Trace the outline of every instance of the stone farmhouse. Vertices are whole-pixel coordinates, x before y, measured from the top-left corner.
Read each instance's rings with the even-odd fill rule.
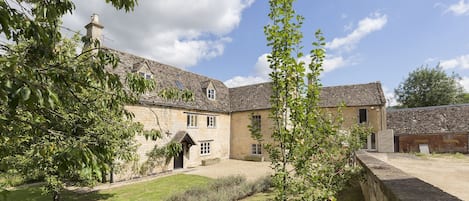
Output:
[[[150,174],[164,171],[201,165],[203,161],[215,159],[239,159],[262,158],[266,157],[261,145],[252,139],[248,127],[254,120],[258,123],[264,136],[270,136],[271,122],[269,118],[271,83],[264,83],[233,88],[228,88],[221,81],[186,71],[171,66],[116,50],[112,50],[120,59],[120,63],[114,71],[123,79],[128,72],[140,75],[147,79],[155,80],[157,89],[173,88],[193,91],[194,101],[165,100],[159,97],[157,91],[142,95],[139,105],[129,105],[125,108],[136,115],[134,120],[142,123],[145,129],[159,129],[164,137],[155,141],[147,140],[142,136],[137,136],[137,141],[140,145],[137,152],[140,157],[138,164],[126,164],[114,177],[115,181],[129,179],[136,176],[135,167],[144,162],[148,153],[156,146],[161,146],[171,141],[175,141],[183,145],[183,151],[167,164],[151,168]],[[343,115],[345,119],[344,126],[348,127],[358,123],[366,124],[373,128],[373,134],[368,137],[367,148],[371,150],[386,151],[393,150],[392,146],[380,145],[380,138],[390,136],[386,129],[386,119],[385,100],[380,82],[366,84],[326,87],[322,88],[320,106],[329,113],[335,114],[339,105],[343,103],[347,106],[343,110]],[[94,15],[91,22],[87,25],[87,36],[99,40],[102,32],[103,26],[99,24],[98,17]]]
[[[386,151],[386,145],[379,146],[378,141],[378,136],[381,138],[390,134],[385,133],[386,127],[386,117],[385,100],[381,85],[378,81],[374,83],[340,86],[322,87],[319,106],[326,111],[326,114],[336,115],[338,107],[343,104],[347,106],[341,109],[344,120],[343,125],[343,129],[348,129],[353,125],[358,123],[365,124],[371,127],[373,132],[368,138],[366,148],[369,150],[382,151]],[[259,121],[255,124],[260,125],[262,135],[267,142],[270,138],[272,125],[269,116],[271,106],[269,100],[272,93],[271,83],[258,84],[233,88],[229,88],[231,107],[231,137],[230,158],[243,160],[252,158],[258,156],[267,159],[267,153],[264,153],[260,144],[252,138],[248,126],[254,121]],[[392,151],[392,146],[387,146],[387,150]]]
[[[395,152],[420,152],[423,145],[431,152],[452,152],[469,153],[469,104],[461,104],[459,105],[454,105],[427,107],[404,109],[391,109],[387,111],[387,127],[394,130],[395,140]]]

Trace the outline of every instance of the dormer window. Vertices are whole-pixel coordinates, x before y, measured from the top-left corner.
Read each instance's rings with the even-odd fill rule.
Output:
[[[216,96],[216,92],[215,89],[207,89],[207,97],[212,100],[215,100]]]
[[[143,72],[139,72],[139,75],[148,80],[152,79],[152,74]]]

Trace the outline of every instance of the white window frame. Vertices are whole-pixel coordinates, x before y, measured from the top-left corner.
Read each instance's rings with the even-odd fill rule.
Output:
[[[216,93],[215,89],[207,89],[207,95],[208,99],[215,100],[216,98]]]
[[[203,141],[201,142],[200,143],[200,155],[204,156],[206,155],[210,155],[211,153],[211,142],[209,141]]]
[[[195,114],[187,114],[187,127],[190,128],[197,128],[197,115]]]
[[[254,155],[262,155],[262,145],[260,144],[251,144],[251,154]]]
[[[145,79],[149,80],[152,79],[152,74],[151,73],[139,72],[139,74],[138,72],[139,76],[141,76]]]
[[[216,116],[207,116],[207,128],[216,128]]]

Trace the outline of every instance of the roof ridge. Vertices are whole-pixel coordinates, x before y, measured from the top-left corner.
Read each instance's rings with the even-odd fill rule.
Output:
[[[165,66],[168,67],[176,69],[176,70],[188,73],[199,76],[200,77],[206,78],[206,80],[214,80],[222,83],[226,86],[221,80],[218,80],[214,78],[209,77],[205,75],[203,75],[189,71],[185,69],[180,68],[173,65],[168,64],[160,62],[150,58],[146,58],[141,56],[135,55],[135,54],[122,51],[112,48],[106,47],[102,47],[103,49],[117,52],[123,54],[132,55],[130,56],[136,57],[145,61],[146,62],[150,62],[160,64]]]
[[[227,87],[230,89],[235,89],[247,87],[253,87],[251,86],[261,85],[273,83],[272,81],[267,81],[269,82],[264,82],[252,84],[246,85],[235,87]]]
[[[469,103],[463,103],[461,104],[453,104],[447,105],[429,106],[424,107],[406,108],[393,108],[387,109],[387,112],[394,112],[403,111],[420,110],[428,110],[444,108],[459,107],[465,107],[465,106],[469,107]]]

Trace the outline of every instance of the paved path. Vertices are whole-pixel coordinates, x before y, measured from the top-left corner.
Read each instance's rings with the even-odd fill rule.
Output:
[[[248,181],[252,181],[257,179],[263,176],[272,174],[273,171],[270,167],[270,162],[255,162],[238,160],[226,159],[228,160],[223,160],[219,163],[208,166],[200,166],[196,167],[192,170],[187,171],[186,174],[192,174],[204,176],[212,178],[216,178],[233,175],[240,175],[245,176]]]
[[[461,158],[452,158],[447,156],[437,157],[418,157],[412,154],[392,153],[369,153],[373,156],[409,174],[435,186],[463,200],[469,200],[469,158],[468,156]]]

